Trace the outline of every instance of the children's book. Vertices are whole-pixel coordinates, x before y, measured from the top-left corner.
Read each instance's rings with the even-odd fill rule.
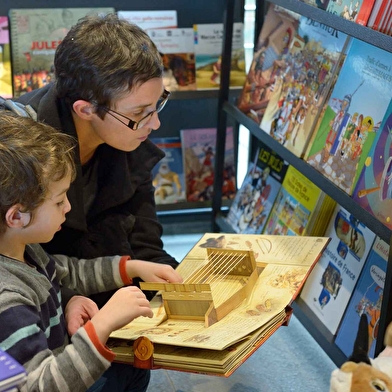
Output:
[[[186,195],[187,201],[191,202],[212,200],[213,192],[215,161],[215,155],[217,128],[198,128],[196,129],[184,129],[180,131],[185,175],[186,191]],[[233,127],[228,127],[226,131],[225,156],[224,161],[222,199],[233,199],[236,191],[234,151],[234,146]]]
[[[194,44],[196,68],[196,85],[198,90],[205,89],[218,89],[220,84],[221,61],[221,57],[223,46],[223,23],[216,24],[193,24],[194,34]],[[243,23],[234,23],[233,28],[230,79],[230,87],[239,87],[243,86],[246,77],[245,66],[244,36],[244,28]]]
[[[262,232],[280,188],[288,167],[288,163],[262,142],[258,142],[257,151],[255,157],[254,162],[250,162],[246,176],[231,205],[228,213],[225,219],[236,233],[245,233],[254,234]]]
[[[183,90],[196,90],[195,69],[194,38],[192,28],[177,28],[173,29],[163,28],[161,29],[150,29],[146,31],[155,44],[160,52],[164,63],[164,71],[163,80],[165,88],[170,91]]]
[[[116,361],[137,364],[140,357],[138,353],[143,352],[143,366],[228,377],[237,369],[286,321],[290,318],[292,301],[296,298],[304,282],[329,240],[324,237],[298,237],[243,234],[205,233],[184,258],[178,267],[178,271],[184,279],[184,285],[165,285],[170,291],[164,290],[154,297],[150,303],[154,318],[141,317],[136,319],[131,323],[112,333],[108,345],[116,354]],[[211,319],[206,322],[206,318],[218,307],[219,312],[224,315],[211,324]],[[229,309],[218,305],[227,303]],[[202,290],[196,293],[195,288]]]
[[[12,388],[16,388],[21,385],[26,378],[27,377],[27,373],[24,367],[11,356],[7,352],[0,349],[0,391],[6,391]]]
[[[81,18],[89,14],[114,12],[114,8],[110,7],[102,8],[46,8],[24,9],[10,9],[9,14],[10,22],[10,26],[13,79],[13,89],[15,97],[48,84],[54,78],[54,70],[53,66],[54,56],[57,47],[73,25]]]
[[[270,4],[261,29],[252,62],[245,80],[241,94],[237,105],[240,110],[259,124],[262,118],[271,96],[274,92],[281,78],[283,71],[280,60],[287,53],[295,35],[299,24],[300,15],[289,11],[273,4]]]
[[[388,52],[359,40],[354,39],[351,44],[328,103],[325,112],[318,129],[314,134],[307,156],[307,162],[318,170],[328,179],[348,194],[351,195],[375,138],[392,95],[392,53]]]
[[[369,212],[390,229],[392,229],[392,134],[392,100],[389,105],[373,146],[367,157],[355,189],[353,192],[352,197],[356,203]]]
[[[312,19],[302,16],[287,53],[282,56],[279,62],[279,71],[280,76],[276,81],[273,93],[271,94],[261,122],[260,127],[297,156],[302,157],[306,149],[317,119],[322,109],[326,97],[333,81],[335,73],[339,68],[340,60],[344,53],[348,36],[333,28],[327,26]]]
[[[177,10],[145,10],[141,11],[129,10],[118,10],[117,13],[120,18],[123,18],[130,22],[139,26],[145,30],[149,29],[166,28],[177,28]]]
[[[362,25],[366,26],[370,17],[373,8],[375,4],[376,0],[363,0],[363,2],[356,18],[356,23]]]
[[[344,18],[344,19],[349,20],[355,22],[358,14],[362,5],[363,0],[330,0],[326,9],[328,13],[329,12]]]
[[[166,137],[164,138],[151,138],[150,140],[166,153],[165,157],[154,167],[152,172],[153,178],[153,184],[155,188],[155,201],[157,205],[174,203],[186,200],[185,193],[185,181],[183,164],[181,142],[180,137]]]
[[[274,204],[263,233],[275,235],[323,235],[330,217],[334,208],[335,202],[294,167],[290,165],[285,176],[281,187]]]
[[[10,98],[13,96],[12,85],[12,78],[11,61],[10,46],[9,25],[7,16],[0,16],[0,95],[4,98]]]
[[[331,240],[306,282],[302,291],[300,297],[334,336],[337,329],[361,272],[376,236],[364,225],[356,219],[345,209],[337,205],[325,233]]]
[[[389,250],[389,245],[378,237],[377,237],[365,263],[364,267],[350,300],[335,339],[335,343],[347,356],[351,355],[354,345],[354,341],[358,324],[362,314],[367,314],[369,335],[368,348],[369,346],[368,356],[374,359],[376,341],[378,337],[378,329],[387,267]]]

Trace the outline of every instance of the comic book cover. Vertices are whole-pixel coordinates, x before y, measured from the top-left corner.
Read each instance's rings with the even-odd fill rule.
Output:
[[[192,28],[177,28],[173,29],[163,28],[161,29],[150,29],[146,31],[159,50],[163,59],[164,69],[163,80],[165,88],[170,91],[183,90],[196,90],[195,69],[194,39]]]
[[[258,143],[254,161],[249,164],[247,173],[240,189],[238,190],[225,219],[236,233],[249,234],[256,234],[262,232],[275,200],[277,196],[289,164],[266,145],[260,141]]]
[[[194,34],[194,43],[196,70],[196,83],[197,89],[218,89],[220,84],[221,60],[223,40],[223,23],[215,24],[193,24]],[[230,87],[239,87],[243,86],[246,77],[245,68],[244,33],[244,28],[243,23],[234,23],[233,28],[232,47],[230,77]]]
[[[173,137],[151,138],[150,139],[154,144],[165,152],[165,157],[152,169],[153,183],[155,190],[155,201],[157,205],[174,203],[186,200],[185,193],[185,181],[182,155],[181,140],[179,136],[177,137]]]
[[[274,90],[271,95],[260,124],[260,127],[297,156],[302,157],[309,141],[316,121],[323,106],[327,95],[333,81],[335,73],[339,69],[340,59],[344,54],[347,36],[339,31],[307,17],[301,17],[297,30],[290,44],[288,51],[277,64],[280,77],[276,81]]]
[[[365,163],[352,196],[355,202],[374,216],[381,222],[390,229],[392,229],[392,134],[392,100],[389,105],[373,146],[366,158]]]
[[[334,201],[323,192],[299,171],[290,165],[283,180],[282,185],[277,196],[271,212],[264,229],[263,234],[282,235],[323,235],[326,227],[326,222],[329,222],[328,216],[332,213]]]
[[[186,197],[188,202],[207,201],[212,200],[213,194],[214,173],[215,165],[215,156],[217,128],[196,128],[194,129],[184,129],[180,131],[185,176],[186,190]],[[234,149],[233,127],[227,127],[226,133],[225,152],[223,178],[222,198],[227,199],[233,199],[236,192]]]
[[[375,235],[364,225],[356,219],[345,209],[337,205],[325,233],[331,240],[306,282],[301,293],[300,297],[334,336],[344,312],[374,241]]]
[[[374,359],[376,342],[378,335],[378,329],[385,281],[389,250],[389,245],[378,237],[377,237],[366,261],[359,279],[350,300],[335,339],[335,343],[347,356],[351,355],[361,315],[366,314],[369,327],[368,356]]]
[[[349,20],[355,22],[358,14],[362,5],[363,0],[330,0],[326,9],[328,13],[329,12],[344,18],[344,19]]]
[[[392,95],[392,53],[388,52],[359,40],[354,39],[351,44],[328,103],[325,112],[318,129],[314,134],[307,156],[307,162],[318,170],[327,178],[348,194],[351,195],[379,129]]]
[[[257,43],[253,57],[237,106],[242,112],[251,118],[259,125],[270,98],[274,91],[280,79],[282,70],[279,66],[281,58],[287,53],[295,35],[299,24],[300,15],[287,10],[281,7],[271,4],[268,9],[262,28],[259,34]]]
[[[0,95],[4,98],[10,98],[13,96],[12,85],[11,54],[10,53],[10,44],[9,25],[7,16],[0,16]]]
[[[10,9],[9,15],[10,19],[10,26],[13,79],[13,84],[14,96],[17,97],[26,92],[42,87],[50,82],[54,76],[53,60],[56,49],[69,30],[80,18],[92,13],[109,13],[114,12],[114,8],[110,7],[97,8],[93,7],[91,8],[46,8],[24,9]]]

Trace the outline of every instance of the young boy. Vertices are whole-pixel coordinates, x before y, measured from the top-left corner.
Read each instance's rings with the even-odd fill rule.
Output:
[[[66,193],[75,175],[72,138],[55,130],[51,127],[28,118],[18,117],[6,111],[0,111],[0,343],[0,348],[7,352],[26,367],[29,376],[21,390],[48,391],[85,391],[92,385],[91,391],[105,390],[146,391],[150,373],[127,366],[126,370],[111,377],[110,370],[105,374],[115,356],[105,345],[110,333],[140,316],[153,317],[149,303],[143,292],[135,286],[121,287],[132,284],[132,278],[139,277],[148,281],[161,281],[181,282],[181,277],[171,266],[138,260],[132,260],[127,256],[100,257],[93,260],[80,260],[62,255],[49,256],[39,244],[50,241],[64,222],[66,213],[71,209]],[[85,295],[120,288],[99,311],[96,307],[86,313],[92,316],[90,320],[83,320],[70,342],[66,330],[66,323],[61,306],[60,286],[70,287]],[[76,301],[71,300],[67,306],[66,312],[73,312],[72,307]]]

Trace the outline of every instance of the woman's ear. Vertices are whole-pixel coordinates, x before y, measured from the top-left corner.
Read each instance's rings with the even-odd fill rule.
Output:
[[[78,100],[74,102],[73,107],[74,112],[82,119],[90,121],[92,115],[95,114],[95,108],[90,102],[83,100]]]
[[[15,204],[8,209],[5,215],[5,219],[6,223],[9,228],[23,228],[27,226],[30,222],[31,218],[31,213],[27,212],[21,212],[22,208],[24,207],[20,204]]]

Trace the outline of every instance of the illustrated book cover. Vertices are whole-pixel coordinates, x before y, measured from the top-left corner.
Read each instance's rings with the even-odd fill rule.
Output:
[[[300,297],[323,324],[334,336],[336,332],[346,307],[353,292],[356,283],[360,275],[366,259],[372,247],[376,235],[342,207],[337,205],[325,234],[332,239],[308,278],[301,293]]]
[[[0,16],[0,96],[4,98],[12,98],[13,94],[12,81],[11,56],[10,49],[10,39],[8,17],[6,16]]]
[[[55,50],[72,26],[76,24],[79,19],[89,14],[104,13],[109,13],[114,12],[114,8],[110,7],[98,8],[46,8],[24,9],[9,9],[13,79],[13,92],[15,97],[38,88],[42,87],[50,82],[54,76],[54,70],[53,65]]]
[[[212,200],[213,192],[215,161],[216,138],[217,132],[217,128],[197,128],[193,129],[184,129],[180,131],[185,176],[186,192],[186,197],[188,202],[206,201]],[[236,192],[235,167],[234,154],[234,136],[232,127],[227,127],[226,135],[223,179],[222,198],[227,199],[233,199]]]
[[[345,50],[348,35],[309,18],[301,16],[298,27],[287,51],[276,66],[276,71],[279,75],[274,86],[274,90],[271,95],[260,124],[260,128],[299,157],[303,157],[316,122],[319,116],[339,65]]]
[[[257,145],[257,150],[255,156],[254,161],[249,163],[247,173],[241,187],[237,192],[233,200],[228,213],[225,219],[235,232],[246,234],[255,234],[262,233],[275,200],[279,191],[289,164],[266,145],[260,141]]]
[[[392,100],[389,105],[380,128],[377,134],[377,137],[367,157],[355,189],[352,195],[353,200],[377,218],[381,222],[390,229],[392,229],[392,134]]]
[[[295,168],[290,165],[283,180],[282,184],[263,232],[264,234],[277,235],[323,235],[330,217],[334,209],[335,202]]]
[[[369,349],[368,354],[370,358],[374,358],[378,330],[378,326],[380,319],[381,309],[389,251],[389,245],[377,236],[367,258],[360,277],[352,295],[349,303],[336,336],[335,343],[347,356],[351,355],[354,345],[354,341],[359,323],[362,314],[365,313],[367,317],[369,325]]]
[[[145,10],[141,11],[129,10],[118,10],[117,15],[121,18],[125,19],[130,22],[137,25],[145,30],[151,29],[164,28],[177,28],[177,10]]]
[[[163,79],[165,88],[170,91],[183,90],[196,90],[196,88],[194,41],[193,28],[177,28],[173,29],[163,28],[161,29],[150,29],[146,31],[159,50],[163,59],[164,69]]]
[[[273,4],[270,4],[259,35],[252,62],[248,71],[237,106],[242,112],[251,118],[259,125],[271,96],[275,90],[276,85],[280,81],[282,69],[279,67],[281,58],[287,53],[295,35],[299,24],[300,15],[289,11]]]
[[[13,388],[17,388],[27,377],[27,373],[24,367],[6,352],[0,349],[0,390],[5,391],[9,390]]]
[[[307,162],[319,171],[328,179],[348,194],[351,195],[376,136],[392,95],[392,54],[360,40],[354,39],[351,44],[328,103],[323,117],[318,128],[315,132],[307,156]]]
[[[108,345],[116,354],[116,361],[134,363],[133,342],[141,337],[147,338],[152,343],[153,367],[200,373],[227,377],[247,359],[287,318],[288,307],[298,294],[306,278],[330,239],[323,237],[305,237],[271,236],[244,234],[205,233],[179,264],[178,271],[184,279],[184,289],[187,289],[187,281],[204,268],[211,268],[208,279],[205,283],[212,282],[210,288],[200,287],[208,291],[200,293],[207,298],[212,298],[212,305],[216,306],[220,299],[224,301],[235,291],[249,286],[246,269],[256,273],[256,278],[252,285],[252,290],[233,309],[212,325],[206,326],[203,316],[204,312],[200,311],[200,321],[196,310],[187,318],[173,317],[176,309],[168,313],[165,302],[170,294],[176,297],[176,292],[160,291],[150,303],[154,314],[153,318],[139,318],[119,330],[112,333]],[[224,271],[236,267],[226,258],[220,261],[213,259],[216,254],[234,256],[237,252],[241,254],[252,254],[255,262],[246,267],[243,275],[238,281],[234,274],[230,279]],[[198,303],[189,299],[189,307],[197,308]]]
[[[362,5],[364,0],[340,0],[338,1],[334,0],[330,0],[326,9],[326,11],[350,21],[356,22],[357,17]]]
[[[223,22],[216,24],[193,24],[194,34],[194,43],[196,70],[196,85],[198,90],[207,89],[219,89],[220,81],[221,63],[222,59],[221,57],[223,45]],[[231,63],[230,74],[230,87],[242,87],[246,78],[245,65],[244,36],[244,28],[243,23],[234,23],[233,29]]]
[[[150,139],[154,144],[165,152],[165,157],[152,169],[153,180],[153,184],[155,188],[155,201],[157,205],[174,203],[186,200],[185,193],[185,180],[182,155],[181,141],[180,137],[164,137],[162,138],[152,138]]]

